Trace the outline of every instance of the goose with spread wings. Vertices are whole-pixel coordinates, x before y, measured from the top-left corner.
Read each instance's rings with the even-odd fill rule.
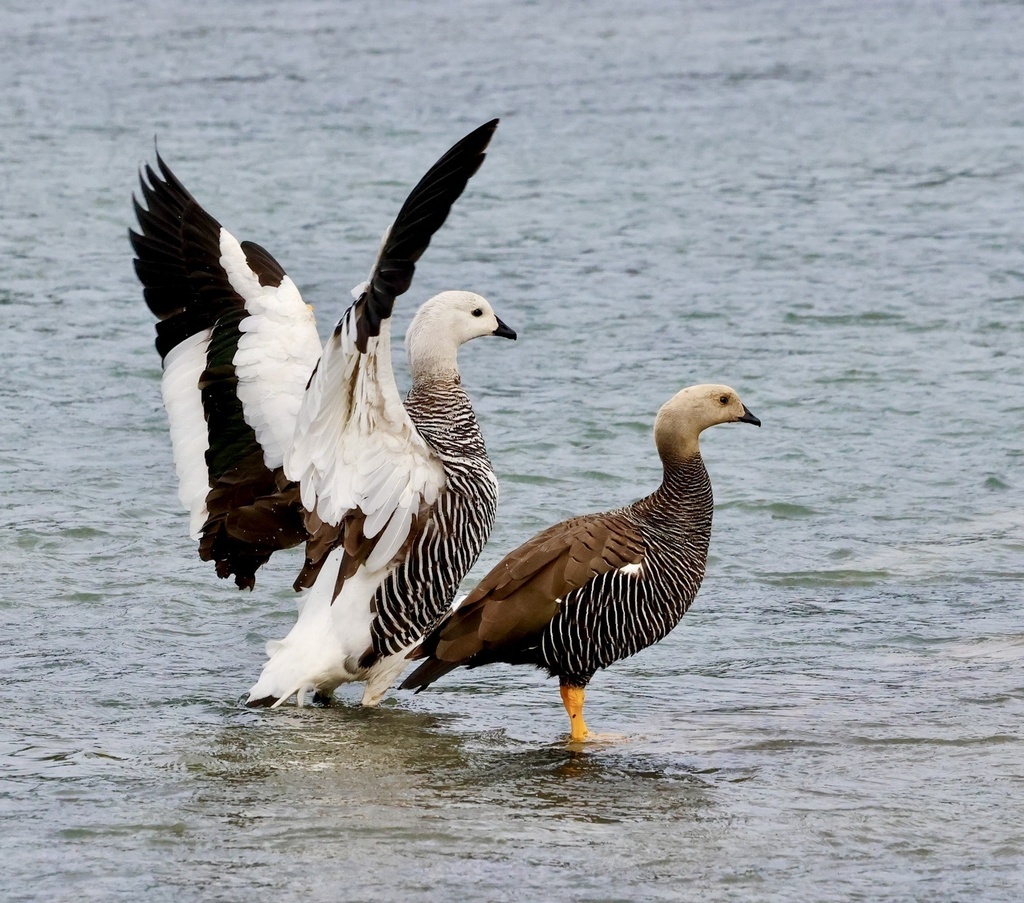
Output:
[[[248,698],[249,705],[279,705],[293,696],[300,706],[312,695],[328,698],[345,681],[365,681],[363,704],[376,705],[401,671],[408,651],[448,608],[460,581],[475,561],[490,533],[497,502],[497,484],[469,398],[460,382],[456,353],[463,343],[479,336],[516,337],[481,295],[465,291],[441,292],[421,306],[406,335],[412,386],[403,404],[391,365],[391,316],[395,299],[409,289],[415,265],[482,161],[498,120],[493,120],[470,133],[440,158],[413,189],[384,237],[368,279],[353,290],[354,299],[322,348],[312,311],[280,264],[260,245],[235,239],[189,193],[160,156],[140,174],[142,202],[134,201],[140,231],[129,232],[146,303],[158,319],[156,344],[163,361],[162,395],[168,416],[179,489],[202,560],[214,561],[218,575],[251,590],[258,570],[277,550],[305,543],[305,563],[294,587],[301,592],[299,620],[284,640],[267,643],[269,660]]]

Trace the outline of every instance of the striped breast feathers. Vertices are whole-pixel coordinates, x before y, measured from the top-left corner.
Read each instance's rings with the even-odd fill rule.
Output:
[[[446,664],[437,674],[478,657],[486,662],[491,654],[507,653],[519,645],[534,645],[566,596],[601,574],[642,565],[645,544],[632,522],[617,512],[576,517],[548,528],[503,558],[412,657],[430,656]],[[411,676],[406,686],[419,687],[427,684],[417,680],[417,672]],[[423,666],[427,674],[433,669],[430,661]]]

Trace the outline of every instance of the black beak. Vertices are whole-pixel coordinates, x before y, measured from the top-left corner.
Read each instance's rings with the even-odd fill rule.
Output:
[[[516,332],[504,323],[501,319],[496,317],[498,327],[493,331],[492,335],[509,339],[516,340],[517,336]]]
[[[737,422],[749,423],[759,427],[761,426],[761,422],[755,415],[754,416],[744,404],[744,414],[739,418]]]

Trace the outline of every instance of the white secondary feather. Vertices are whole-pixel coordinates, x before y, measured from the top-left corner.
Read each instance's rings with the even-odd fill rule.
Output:
[[[204,330],[189,337],[174,347],[165,357],[161,388],[164,405],[168,415],[175,467],[179,482],[179,497],[182,504],[190,513],[190,534],[193,539],[199,539],[202,528],[208,517],[206,498],[210,489],[205,454],[209,447],[207,428],[201,393],[198,384],[207,362],[207,352],[212,330]]]
[[[380,537],[365,565],[371,572],[385,567],[402,547],[421,504],[433,505],[444,486],[444,469],[415,428],[399,396],[391,364],[390,321],[383,321],[379,336],[368,339],[366,353],[360,353],[355,345],[352,307],[326,345],[320,363],[303,398],[292,446],[286,453],[284,465],[287,478],[299,481],[303,506],[316,512],[324,523],[337,525],[347,512],[357,509],[365,514],[364,534]]]
[[[220,235],[221,264],[233,289],[243,298],[248,316],[239,325],[241,335],[233,361],[238,382],[237,392],[246,422],[253,430],[262,449],[266,466],[272,470],[282,465],[285,452],[291,442],[303,394],[310,375],[321,353],[321,348],[312,309],[304,303],[292,279],[286,275],[279,286],[263,286],[247,262],[243,249],[230,233],[222,227]]]

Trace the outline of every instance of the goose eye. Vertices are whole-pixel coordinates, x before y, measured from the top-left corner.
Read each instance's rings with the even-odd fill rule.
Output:
[[[724,395],[720,396],[719,400],[722,405],[727,405],[729,402],[729,396],[727,395]]]
[[[472,316],[477,317],[478,317],[482,316],[483,312],[481,308],[477,308],[472,311]]]

